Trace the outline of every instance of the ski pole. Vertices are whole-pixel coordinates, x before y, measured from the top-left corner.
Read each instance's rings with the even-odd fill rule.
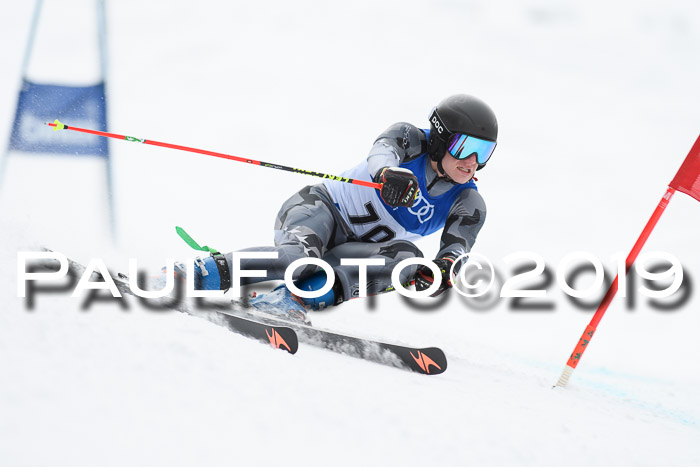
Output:
[[[314,176],[326,179],[333,180],[378,189],[382,189],[382,184],[368,181],[360,180],[308,170],[295,168],[236,156],[200,149],[183,146],[151,140],[142,139],[123,135],[65,125],[57,119],[52,123],[46,123],[46,125],[53,127],[54,131],[63,130],[69,130],[122,140],[141,143],[211,156],[280,170]]]

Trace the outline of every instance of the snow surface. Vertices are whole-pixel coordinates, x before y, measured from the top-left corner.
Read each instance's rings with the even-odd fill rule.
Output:
[[[155,269],[169,257],[186,258],[192,253],[172,231],[181,224],[197,239],[225,251],[272,242],[273,219],[283,199],[315,179],[161,148],[112,142],[119,226],[119,246],[113,247],[104,228],[100,170],[68,166],[61,160],[11,155],[0,204],[0,304],[0,466],[173,465],[582,465],[700,466],[700,378],[697,361],[700,319],[696,295],[674,312],[656,310],[640,295],[632,311],[617,297],[566,390],[551,389],[591,315],[572,306],[554,284],[547,292],[553,311],[515,312],[503,298],[491,309],[478,311],[454,294],[431,311],[418,311],[396,294],[351,303],[312,318],[315,325],[393,341],[443,347],[450,365],[442,376],[427,377],[303,346],[295,357],[237,336],[197,318],[100,302],[86,310],[66,293],[38,295],[34,311],[16,294],[16,252],[45,245],[82,261],[99,256],[117,270],[125,270],[130,256]],[[553,0],[325,2],[133,1],[108,2],[109,54],[109,126],[115,132],[339,174],[365,156],[377,134],[397,120],[425,126],[431,106],[450,93],[469,92],[489,102],[498,115],[501,132],[495,157],[477,177],[490,213],[474,250],[492,259],[503,276],[513,275],[503,258],[524,249],[541,255],[552,270],[568,252],[586,250],[614,269],[613,254],[628,251],[697,136],[700,123],[699,95],[700,8],[695,0],[558,2]],[[93,1],[46,2],[29,76],[38,81],[90,83],[97,79]],[[0,128],[11,129],[33,2],[12,2],[0,18]],[[697,250],[700,204],[678,193],[644,249],[670,252],[682,261],[688,282],[697,289],[700,272]],[[429,257],[439,249],[437,236],[418,244]]]

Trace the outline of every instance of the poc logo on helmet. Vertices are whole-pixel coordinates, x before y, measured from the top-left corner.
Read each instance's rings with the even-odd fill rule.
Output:
[[[439,134],[443,134],[444,128],[442,124],[435,113],[431,118],[431,122],[435,127]]]

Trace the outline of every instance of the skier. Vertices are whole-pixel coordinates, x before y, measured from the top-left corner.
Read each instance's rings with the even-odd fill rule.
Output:
[[[294,296],[284,284],[249,301],[252,306],[293,320],[306,321],[307,310],[319,310],[359,296],[359,267],[340,264],[340,258],[371,258],[384,260],[384,265],[367,267],[367,294],[374,294],[391,287],[391,271],[401,260],[424,255],[411,241],[441,230],[440,250],[433,261],[442,272],[441,285],[433,297],[451,287],[449,272],[454,261],[471,249],[485,220],[486,207],[474,181],[475,172],[484,167],[495,149],[497,137],[497,120],[490,107],[472,95],[452,95],[440,102],[429,115],[430,129],[420,129],[408,123],[395,123],[376,139],[366,160],[341,175],[345,177],[382,183],[382,191],[330,180],[304,188],[283,203],[275,223],[275,246],[248,248],[240,252],[276,252],[278,259],[240,259],[240,270],[267,270],[267,277],[242,277],[241,286],[265,280],[282,280],[287,267],[295,260],[308,257],[319,258],[330,264],[336,277],[333,287],[324,295],[313,299]],[[199,289],[227,290],[231,285],[232,254],[219,254],[197,260],[195,287]],[[293,279],[299,289],[309,291],[320,290],[326,283],[326,273],[313,264],[296,269]],[[403,284],[413,278],[417,291],[428,289],[435,279],[430,267],[412,266],[404,269],[400,277]]]

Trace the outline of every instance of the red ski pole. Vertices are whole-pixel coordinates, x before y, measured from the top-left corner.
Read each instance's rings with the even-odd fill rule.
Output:
[[[368,181],[360,180],[301,169],[266,162],[205,150],[139,138],[72,126],[64,125],[56,119],[54,123],[45,123],[50,126],[54,127],[54,131],[61,130],[69,130],[122,140],[141,143],[211,156],[280,170],[309,175],[332,180],[378,189],[382,189],[382,184]]]

